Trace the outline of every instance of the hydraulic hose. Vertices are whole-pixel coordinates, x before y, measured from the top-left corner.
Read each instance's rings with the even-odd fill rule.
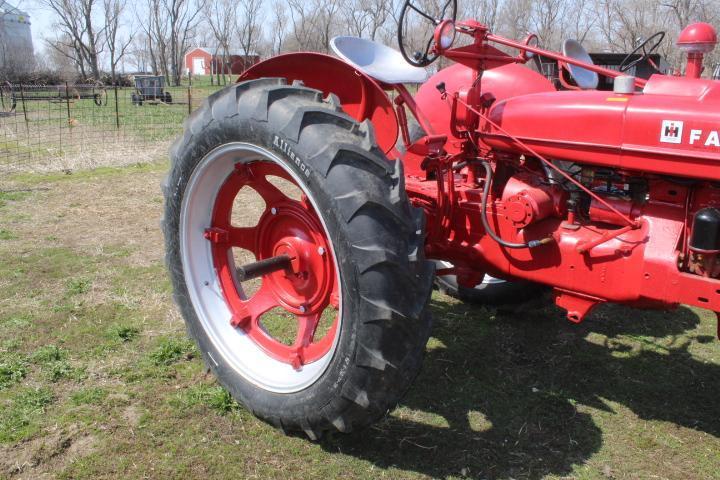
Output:
[[[495,241],[504,247],[514,249],[533,248],[553,241],[553,237],[549,237],[539,240],[534,240],[524,243],[515,243],[506,241],[499,237],[492,229],[487,219],[487,203],[493,180],[493,174],[491,166],[488,162],[482,161],[486,174],[481,203],[481,220],[487,234]]]

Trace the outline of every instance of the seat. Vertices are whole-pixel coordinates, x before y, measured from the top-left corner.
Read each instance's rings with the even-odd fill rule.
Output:
[[[599,78],[597,73],[575,65],[567,64],[566,66],[577,86],[583,90],[587,90],[596,89],[599,82]],[[563,55],[589,64],[594,64],[590,56],[584,48],[578,41],[572,39],[568,39],[563,43],[562,50]]]
[[[389,84],[410,83],[423,83],[429,76],[425,69],[413,66],[407,63],[400,53],[396,50],[380,43],[352,36],[339,36],[333,38],[330,43],[331,48],[339,57],[365,74],[376,80]]]

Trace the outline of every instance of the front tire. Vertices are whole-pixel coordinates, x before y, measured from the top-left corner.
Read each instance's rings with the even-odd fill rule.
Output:
[[[394,407],[419,370],[430,327],[427,303],[431,289],[433,266],[423,258],[422,212],[409,206],[400,161],[389,162],[375,144],[371,123],[359,124],[343,113],[335,97],[322,98],[321,92],[296,85],[288,86],[283,79],[259,79],[236,84],[209,97],[186,121],[184,134],[171,149],[172,166],[165,187],[166,210],[163,225],[166,244],[166,259],[174,289],[174,297],[183,314],[190,335],[196,341],[208,366],[233,396],[261,418],[288,432],[303,431],[314,440],[327,431],[347,432],[368,425]],[[231,247],[246,248],[259,260],[283,252],[300,261],[289,270],[264,274],[259,292],[246,297],[234,270]],[[235,228],[230,223],[233,198],[244,186],[257,190],[267,204],[256,228]],[[263,329],[259,318],[272,305],[298,320],[298,335],[292,345],[280,344]],[[290,199],[268,185],[268,176],[278,176],[296,185],[303,194],[300,200]],[[336,318],[324,337],[316,339],[317,319],[323,310],[336,305]],[[259,294],[263,305],[254,304]]]

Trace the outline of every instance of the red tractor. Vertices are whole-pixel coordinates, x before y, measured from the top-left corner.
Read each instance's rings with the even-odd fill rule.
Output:
[[[664,35],[651,36],[617,71],[595,66],[577,42],[567,41],[562,54],[538,48],[536,35],[519,42],[495,35],[475,20],[455,22],[456,0],[450,0],[437,12],[426,12],[409,0],[403,6],[398,37],[401,52],[367,40],[340,36],[332,41],[339,58],[315,53],[292,53],[271,58],[248,69],[233,86],[212,95],[186,122],[184,134],[171,149],[172,165],[165,187],[164,233],[175,298],[208,366],[233,396],[259,417],[288,432],[304,432],[313,440],[328,431],[348,432],[374,422],[394,406],[418,372],[432,322],[427,308],[434,278],[450,278],[455,292],[491,300],[501,286],[514,299],[541,283],[552,288],[555,301],[573,322],[581,322],[594,306],[608,301],[646,308],[672,308],[684,303],[720,312],[720,82],[702,78],[703,55],[714,48],[717,34],[709,24],[694,24],[684,29],[676,45],[688,53],[684,76],[653,75],[646,79],[629,75],[636,64],[651,57]],[[559,91],[531,66],[538,55],[556,60],[570,74],[569,90]],[[419,14],[431,26],[418,51],[409,49],[407,17]],[[288,339],[271,332],[269,314],[290,317],[293,328]],[[243,200],[250,191],[261,198],[261,216],[243,223],[252,208]],[[441,56],[455,63],[428,78],[425,67]],[[613,80],[613,91],[597,90],[599,75]],[[422,83],[414,96],[405,86]]]

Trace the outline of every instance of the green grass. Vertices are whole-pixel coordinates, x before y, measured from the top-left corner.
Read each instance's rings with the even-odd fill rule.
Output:
[[[40,348],[29,357],[36,364],[40,366],[46,377],[50,382],[57,382],[63,379],[68,379],[81,380],[85,374],[84,368],[74,368],[68,360],[68,352],[54,345],[47,345]]]
[[[0,355],[0,390],[8,387],[22,380],[27,375],[28,369],[27,360],[20,355],[4,353]]]
[[[204,384],[193,386],[171,398],[169,402],[173,407],[181,409],[186,409],[198,406],[204,406],[222,415],[228,414],[241,408],[239,404],[234,400],[227,390],[218,385],[209,386]]]
[[[15,176],[13,181],[29,187],[24,193],[0,196],[0,222],[16,239],[0,242],[0,477],[85,479],[106,478],[206,478],[571,479],[625,479],[720,480],[720,418],[716,412],[720,382],[720,346],[712,313],[683,307],[673,312],[643,311],[604,305],[579,326],[565,322],[560,311],[545,301],[520,310],[470,307],[435,292],[430,303],[435,322],[422,371],[401,404],[373,427],[348,435],[331,435],[319,442],[285,434],[256,419],[208,374],[196,348],[187,340],[181,318],[173,304],[163,260],[162,237],[157,229],[163,206],[156,201],[166,165],[150,165],[56,174]],[[265,320],[277,336],[292,339],[294,331],[283,316],[271,316]],[[31,459],[15,474],[5,468],[21,458]]]
[[[217,78],[213,76],[207,75],[194,75],[192,79],[192,85],[194,88],[205,87],[211,87],[214,85],[217,89]],[[225,80],[221,75],[219,81],[220,81],[219,85],[222,86],[231,85],[234,81],[237,76],[235,75],[225,75]],[[187,80],[186,78],[184,84],[187,85]]]
[[[43,416],[46,412],[46,408],[55,399],[51,389],[44,387],[39,388],[29,388],[19,390],[14,397],[10,405],[5,407],[0,413],[0,443],[14,442],[25,439],[33,435],[40,428],[40,424],[43,420]]]
[[[179,339],[173,338],[166,338],[160,340],[157,345],[152,351],[149,356],[152,362],[157,366],[170,365],[183,359],[191,359],[195,352],[194,344],[186,338]]]
[[[31,355],[32,360],[41,363],[48,363],[65,360],[67,356],[67,352],[64,350],[54,345],[44,345]]]
[[[136,327],[125,325],[113,325],[107,332],[106,336],[111,339],[119,341],[124,343],[129,342],[137,338],[140,333],[140,329]]]
[[[21,314],[17,315],[12,315],[5,318],[0,321],[0,324],[3,328],[8,329],[24,328],[30,325],[32,319],[30,315],[26,314]]]
[[[98,387],[87,387],[75,391],[71,394],[70,399],[71,403],[77,406],[82,405],[99,405],[108,397],[108,393],[105,389]]]
[[[92,283],[91,279],[83,278],[76,279],[71,279],[67,284],[67,292],[69,296],[73,296],[80,295],[86,293],[90,290]]]
[[[10,191],[6,192],[0,191],[0,207],[3,207],[14,202],[21,200],[25,198],[29,195],[29,192],[23,191]]]

